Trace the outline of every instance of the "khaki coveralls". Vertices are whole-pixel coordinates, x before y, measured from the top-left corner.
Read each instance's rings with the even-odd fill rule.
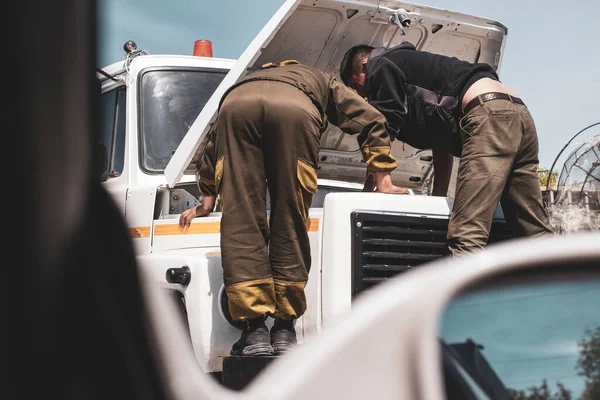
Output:
[[[278,65],[270,64],[244,78],[227,91],[222,99],[217,120],[203,145],[204,152],[199,165],[199,186],[203,195],[219,195],[222,209],[221,230],[221,248],[225,287],[233,320],[251,319],[266,314],[283,319],[296,319],[306,311],[305,289],[311,264],[310,247],[306,223],[313,195],[317,188],[317,166],[321,135],[329,122],[337,126],[345,133],[356,134],[369,172],[391,171],[398,165],[390,153],[390,141],[384,117],[357,94],[331,76],[315,68],[290,60]],[[266,199],[267,187],[271,201],[270,215],[267,222]]]

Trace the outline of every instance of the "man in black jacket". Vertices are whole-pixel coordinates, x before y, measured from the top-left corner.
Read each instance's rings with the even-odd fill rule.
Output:
[[[406,42],[390,49],[359,45],[348,50],[342,62],[340,74],[344,83],[354,89],[385,116],[395,137],[419,149],[432,149],[434,160],[434,195],[446,196],[454,157],[460,157],[453,208],[447,235],[448,248],[453,255],[461,255],[483,247],[487,242],[494,213],[499,202],[515,236],[539,236],[553,233],[547,213],[543,206],[537,171],[538,159],[538,140],[534,122],[526,106],[509,88],[502,84],[493,68],[486,63],[469,63],[455,58],[417,50],[411,43]]]

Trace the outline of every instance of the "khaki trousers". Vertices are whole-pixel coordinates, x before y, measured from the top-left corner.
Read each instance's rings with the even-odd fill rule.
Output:
[[[547,213],[543,205],[537,169],[538,163],[538,140],[534,121],[526,107],[506,100],[492,100],[472,109],[460,121],[460,130],[463,147],[458,170],[454,203],[447,236],[448,247],[453,255],[460,255],[482,248],[487,242],[491,227],[493,216],[500,201],[505,218],[515,236],[539,236],[553,233]]]
[[[317,187],[317,160],[323,124],[318,110],[304,93],[292,85],[271,81],[252,81],[243,84],[231,91],[224,100],[219,111],[215,148],[216,156],[215,179],[222,206],[221,245],[224,281],[229,303],[229,310],[234,320],[253,318],[266,314],[283,319],[299,318],[306,310],[305,288],[311,263],[310,247],[306,223],[313,195]],[[267,187],[271,201],[270,214],[267,219],[266,203]]]

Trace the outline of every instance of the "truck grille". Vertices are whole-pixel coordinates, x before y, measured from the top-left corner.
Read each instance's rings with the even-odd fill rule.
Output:
[[[370,289],[375,285],[395,275],[409,270],[424,263],[438,259],[449,254],[446,248],[445,242],[448,225],[448,219],[375,214],[354,211],[351,215],[353,230],[352,250],[353,254],[352,279],[353,296]],[[505,240],[511,237],[507,225],[503,222],[493,222],[489,243]]]

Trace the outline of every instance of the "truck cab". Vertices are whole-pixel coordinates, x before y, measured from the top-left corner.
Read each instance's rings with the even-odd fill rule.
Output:
[[[215,118],[219,101],[224,92],[241,77],[267,62],[294,59],[337,76],[342,58],[347,49],[356,44],[391,47],[409,40],[419,49],[474,62],[486,62],[499,70],[508,29],[497,21],[400,1],[352,0],[287,0],[237,60],[194,55],[155,55],[136,49],[134,43],[126,43],[126,59],[97,70],[102,92],[101,136],[98,145],[98,157],[104,185],[120,209],[127,223],[139,264],[172,299],[189,329],[189,337],[199,365],[206,372],[220,372],[223,359],[239,336],[239,327],[229,316],[223,283],[220,253],[220,212],[218,208],[207,217],[198,218],[186,229],[178,227],[179,214],[202,201],[196,182],[195,159],[200,143]],[[306,291],[308,310],[296,323],[299,343],[326,328],[350,311],[354,299],[391,277],[446,255],[445,238],[452,202],[455,172],[446,198],[431,196],[433,171],[431,150],[419,150],[399,141],[393,142],[392,151],[399,164],[392,174],[394,183],[411,189],[411,196],[361,192],[366,168],[355,137],[344,134],[331,124],[323,135],[321,144],[318,187],[309,215],[308,227],[313,261]],[[495,216],[490,243],[511,238],[499,208]]]

